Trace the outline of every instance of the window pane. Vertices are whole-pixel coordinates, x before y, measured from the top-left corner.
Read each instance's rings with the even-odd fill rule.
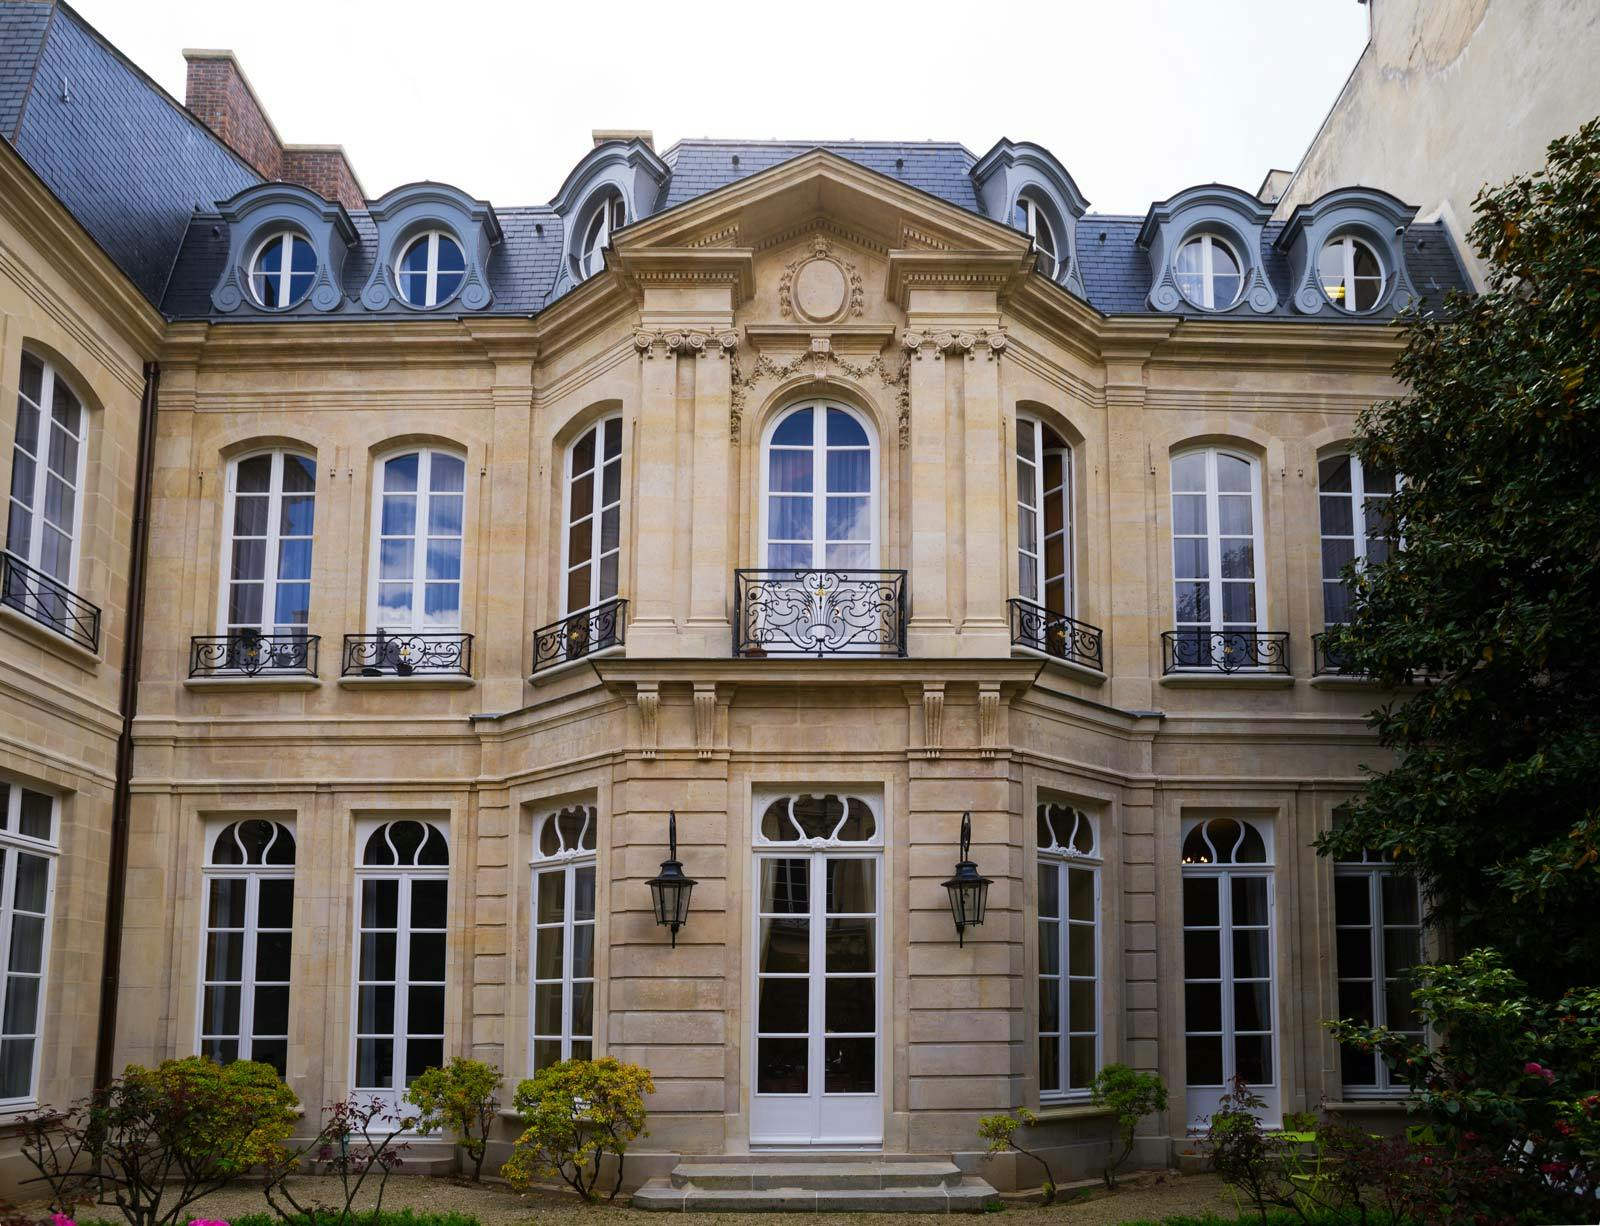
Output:
[[[834,541],[871,541],[872,535],[869,497],[829,497],[826,501],[826,531],[828,539]],[[797,503],[799,499],[785,499]]]
[[[1235,927],[1245,925],[1264,926],[1268,923],[1267,897],[1267,881],[1263,877],[1232,877],[1232,922]]]
[[[31,1097],[33,1060],[35,1042],[32,1038],[0,1040],[0,1097],[14,1098]]]
[[[418,454],[413,453],[391,458],[384,464],[383,487],[384,492],[415,492],[417,488],[417,478],[419,463]]]
[[[1095,883],[1093,870],[1084,869],[1068,869],[1069,899],[1068,914],[1071,919],[1081,921],[1092,921],[1095,917],[1094,908]],[[1073,973],[1084,973],[1082,968],[1074,966]]]
[[[768,498],[768,539],[774,541],[811,541],[813,524],[812,500],[808,497],[800,497],[773,495]]]
[[[49,796],[24,788],[20,794],[19,832],[25,836],[46,840],[52,838],[53,799]],[[0,805],[5,802],[5,790],[0,786]]]
[[[433,451],[430,458],[430,489],[434,492],[461,492],[464,488],[464,477],[465,461],[460,457]]]
[[[1185,1013],[1184,1024],[1187,1031],[1194,1032],[1219,1031],[1222,1027],[1221,1000],[1221,985],[1214,983],[1190,984],[1185,985]]]
[[[869,447],[869,440],[866,431],[857,419],[848,413],[836,408],[831,408],[827,411],[826,434],[826,443],[830,448],[844,446],[857,447]]]
[[[808,450],[780,450],[775,448],[769,454],[769,490],[775,492],[810,492],[812,488],[812,452]]]
[[[1193,1085],[1221,1086],[1223,1080],[1222,1069],[1222,1038],[1215,1036],[1188,1036],[1186,1042],[1187,1083]]]
[[[814,443],[814,432],[811,408],[805,408],[794,412],[784,419],[773,434],[772,441],[773,446],[787,445],[810,446]]]
[[[868,492],[871,487],[871,452],[864,450],[841,451],[829,450],[827,454],[827,487],[830,492]]]
[[[1184,976],[1189,979],[1214,979],[1220,977],[1220,934],[1214,931],[1188,931],[1184,935]]]
[[[1420,921],[1419,892],[1416,879],[1395,873],[1382,876],[1382,901],[1384,922],[1390,924],[1414,924]]]
[[[1370,923],[1370,898],[1366,876],[1335,875],[1334,887],[1335,899],[1335,922],[1341,925]]]
[[[1373,974],[1370,930],[1366,928],[1339,929],[1336,934],[1337,964],[1339,976],[1349,978],[1366,978]]]
[[[1235,1039],[1236,1073],[1249,1085],[1270,1085],[1275,1079],[1272,1069],[1271,1039],[1269,1035],[1240,1036]]]
[[[1204,495],[1174,494],[1173,501],[1174,532],[1181,535],[1190,536],[1203,535],[1207,529],[1206,500]]]

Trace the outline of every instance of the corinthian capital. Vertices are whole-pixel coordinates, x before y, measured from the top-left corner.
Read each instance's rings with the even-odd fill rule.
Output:
[[[737,345],[738,336],[735,330],[701,329],[682,329],[637,330],[634,335],[635,346],[642,357],[654,357],[658,348],[672,354],[701,356],[710,355],[724,357],[732,353]]]
[[[901,343],[910,354],[920,357],[924,348],[932,349],[937,357],[960,356],[971,358],[981,353],[993,360],[1003,352],[1008,341],[1002,329],[979,328],[974,330],[950,330],[928,331],[909,329],[902,334]]]

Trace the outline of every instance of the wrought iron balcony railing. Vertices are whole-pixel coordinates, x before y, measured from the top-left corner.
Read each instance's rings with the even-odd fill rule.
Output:
[[[385,677],[471,675],[471,652],[473,635],[463,633],[408,632],[381,632],[367,635],[344,635],[342,666],[342,676]]]
[[[30,566],[9,552],[0,552],[0,602],[92,652],[98,651],[101,619],[101,610],[46,574]]]
[[[733,655],[738,656],[793,655],[900,656],[906,656],[906,571],[736,569],[735,575]]]
[[[1055,658],[1099,670],[1103,669],[1102,631],[1098,628],[1065,615],[1053,612],[1033,602],[1018,598],[1008,600],[1010,611],[1011,641],[1013,645],[1029,648]]]
[[[1312,635],[1313,657],[1313,673],[1318,676],[1329,675],[1362,676],[1361,672],[1353,666],[1346,654],[1328,643],[1328,637],[1325,632]]]
[[[190,677],[271,676],[316,676],[320,636],[300,634],[267,635],[250,631],[237,631],[223,636],[195,636],[191,638]]]
[[[1163,674],[1197,672],[1289,674],[1290,668],[1288,632],[1193,629],[1186,629],[1163,632]]]
[[[532,673],[569,661],[580,659],[611,647],[624,645],[625,639],[625,618],[627,603],[625,597],[613,599],[580,611],[534,631]]]

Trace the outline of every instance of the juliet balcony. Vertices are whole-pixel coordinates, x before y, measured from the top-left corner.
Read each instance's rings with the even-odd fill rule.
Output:
[[[425,632],[380,632],[373,634],[348,634],[344,636],[341,670],[342,678],[470,678],[473,635],[467,633]]]
[[[1200,628],[1187,628],[1180,630],[1163,632],[1163,676],[1203,674],[1286,676],[1291,674],[1288,632],[1240,629],[1216,631]]]
[[[56,580],[8,552],[0,552],[0,604],[16,612],[92,653],[99,650],[101,610]]]
[[[735,571],[733,650],[734,657],[801,656],[906,657],[907,609],[905,570],[809,570],[739,569]]]
[[[189,678],[252,678],[317,677],[320,636],[301,634],[264,634],[252,631],[239,631],[219,636],[194,636],[191,640]]]
[[[625,641],[627,599],[615,598],[569,615],[534,632],[532,674],[536,675],[559,666],[623,646]]]
[[[1050,658],[1103,672],[1103,633],[1101,629],[1021,598],[1013,598],[1008,601],[1012,645],[1043,654]]]

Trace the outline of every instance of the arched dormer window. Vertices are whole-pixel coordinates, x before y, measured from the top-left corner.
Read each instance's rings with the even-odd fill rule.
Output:
[[[1208,310],[1227,310],[1237,301],[1242,287],[1242,264],[1229,242],[1219,235],[1206,232],[1187,238],[1177,252],[1175,271],[1179,291],[1192,305]]]
[[[1029,235],[1034,250],[1040,258],[1040,269],[1052,280],[1057,279],[1065,264],[1065,252],[1050,222],[1046,210],[1037,199],[1029,195],[1018,196],[1013,212],[1013,226]]]
[[[308,296],[313,286],[317,270],[317,258],[313,246],[305,236],[293,229],[272,232],[258,244],[250,264],[249,283],[255,303],[264,309],[279,310],[296,306]]]
[[[480,311],[492,304],[488,265],[493,248],[503,240],[503,230],[492,206],[446,184],[420,181],[393,189],[371,205],[368,215],[377,228],[371,271],[359,297],[363,307],[374,312],[399,307],[409,311],[424,311],[450,306],[457,310]]]
[[[604,270],[604,253],[609,247],[612,233],[627,224],[626,205],[619,191],[605,191],[594,204],[588,218],[583,227],[583,235],[578,254],[579,279],[586,279]]]
[[[397,265],[396,276],[400,295],[409,304],[419,307],[433,307],[450,300],[460,288],[466,276],[466,262],[460,246],[452,235],[438,230],[431,230],[417,236],[409,242]]]
[[[1147,253],[1152,282],[1146,304],[1162,313],[1211,312],[1239,315],[1273,313],[1280,302],[1264,267],[1261,253],[1264,231],[1273,210],[1252,195],[1229,185],[1208,184],[1192,187],[1151,206],[1139,231],[1138,244]]]
[[[1418,210],[1385,193],[1369,188],[1347,188],[1330,191],[1312,203],[1295,208],[1274,243],[1288,258],[1295,311],[1305,314],[1380,316],[1387,319],[1410,304],[1417,297],[1404,257],[1404,236]]]
[[[1382,261],[1370,243],[1349,233],[1333,236],[1323,244],[1318,261],[1318,280],[1328,301],[1339,310],[1360,314],[1373,310],[1382,300],[1386,281]]]
[[[247,188],[217,207],[227,227],[229,250],[220,278],[210,297],[215,310],[225,315],[243,311],[302,314],[337,311],[346,301],[341,281],[347,253],[358,237],[353,223],[343,207],[306,188],[283,182],[268,182]]]

